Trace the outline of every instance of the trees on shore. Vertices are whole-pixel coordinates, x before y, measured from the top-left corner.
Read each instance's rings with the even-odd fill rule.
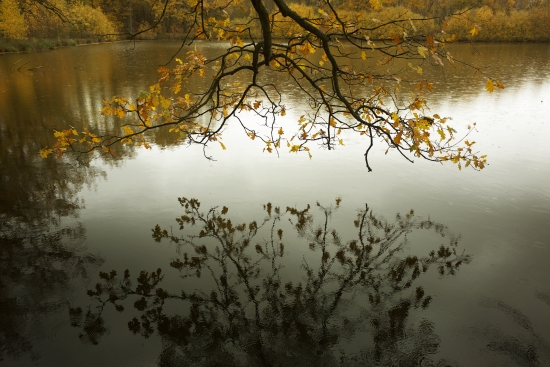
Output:
[[[152,0],[95,0],[88,2],[57,0],[3,0],[0,4],[0,36],[8,39],[69,37],[78,38],[94,38],[117,34],[123,37],[137,36],[143,38],[172,37],[182,37],[193,18],[194,0],[171,0],[159,2]],[[446,1],[406,0],[371,0],[367,2],[346,0],[331,1],[332,7],[345,17],[352,15],[359,16],[364,20],[377,19],[383,24],[397,16],[412,18],[433,18],[436,31],[445,31],[455,35],[460,40],[472,40],[474,36],[470,31],[474,23],[481,32],[474,39],[488,41],[547,41],[550,33],[550,5],[547,0],[450,0]],[[219,17],[225,15],[240,22],[245,22],[255,17],[254,7],[242,0],[229,2],[221,0],[209,0],[206,8],[210,9],[208,17]],[[320,2],[311,0],[305,1],[287,1],[288,6],[304,17],[310,17],[317,13]],[[266,0],[265,6],[268,13],[274,13],[278,10],[273,0]],[[284,29],[275,37],[287,37]],[[253,30],[257,36],[261,31],[259,27]]]

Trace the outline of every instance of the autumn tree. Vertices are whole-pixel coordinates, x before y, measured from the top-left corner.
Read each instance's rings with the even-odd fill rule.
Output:
[[[28,30],[25,20],[22,14],[17,1],[15,0],[2,0],[0,3],[0,32],[5,38],[17,40],[22,39],[26,39]]]
[[[423,68],[448,68],[457,62],[445,47],[456,37],[432,30],[435,19],[397,11],[388,19],[367,18],[363,13],[339,11],[329,0],[321,1],[313,13],[296,11],[284,0],[274,0],[270,12],[264,0],[251,0],[241,6],[253,8],[252,17],[245,22],[232,20],[226,10],[232,2],[225,0],[191,0],[188,25],[182,47],[200,40],[228,41],[226,50],[208,60],[202,53],[200,47],[188,48],[185,59],[173,58],[172,67],[159,67],[159,81],[138,96],[118,96],[104,102],[103,115],[113,115],[122,119],[121,133],[114,135],[70,128],[55,132],[56,144],[40,151],[43,158],[54,152],[59,157],[71,151],[83,158],[96,151],[111,155],[114,144],[133,144],[150,148],[149,131],[166,128],[188,142],[206,147],[213,142],[222,143],[223,132],[229,123],[237,125],[250,139],[260,141],[263,152],[304,152],[311,157],[311,146],[318,145],[331,150],[343,145],[351,133],[365,138],[365,165],[370,172],[369,154],[374,145],[380,143],[410,161],[417,158],[440,162],[451,161],[461,167],[485,168],[486,157],[473,149],[474,142],[464,139],[475,126],[459,134],[449,123],[449,118],[428,111],[425,93],[434,89],[429,79],[423,75]],[[297,120],[289,123],[283,119],[289,107],[281,86],[272,81],[279,75],[284,75],[307,104]],[[486,85],[489,92],[505,86],[486,75]],[[195,80],[207,77],[206,87],[200,88]],[[281,40],[273,36],[282,34],[286,37]],[[479,32],[474,24],[471,32]]]

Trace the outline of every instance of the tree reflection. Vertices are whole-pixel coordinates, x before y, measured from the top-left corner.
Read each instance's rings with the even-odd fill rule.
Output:
[[[60,311],[69,306],[68,301],[72,287],[72,280],[87,277],[91,267],[95,268],[101,264],[102,260],[82,251],[82,246],[85,239],[85,229],[80,225],[46,232],[38,231],[33,232],[32,228],[14,221],[0,220],[0,361],[6,358],[17,359],[23,354],[29,354],[32,359],[40,357],[33,350],[33,342],[40,339],[42,319],[45,315]]]
[[[43,318],[69,307],[68,299],[71,294],[73,280],[87,277],[89,270],[99,265],[102,259],[84,253],[85,229],[79,224],[62,228],[62,218],[77,217],[84,203],[78,195],[84,186],[93,186],[99,176],[105,178],[105,172],[96,167],[84,166],[65,160],[50,162],[40,159],[37,153],[38,149],[46,140],[45,130],[52,131],[41,122],[27,119],[5,118],[5,110],[0,117],[0,141],[4,149],[0,149],[0,360],[21,358],[23,354],[32,358],[39,358],[33,350],[33,344],[43,336]]]
[[[547,366],[550,362],[550,345],[541,334],[536,331],[536,325],[519,309],[499,299],[484,297],[480,299],[480,305],[486,308],[496,311],[495,314],[505,316],[505,319],[499,321],[499,325],[495,325],[489,322],[482,326],[472,329],[474,335],[481,338],[488,351],[505,357],[504,360],[511,360],[514,364],[519,366],[534,367]],[[546,290],[536,290],[534,297],[550,306],[550,291]]]
[[[303,209],[276,207],[269,203],[264,206],[265,216],[262,220],[236,224],[228,216],[229,209],[216,207],[203,211],[197,199],[179,198],[185,214],[176,220],[184,234],[178,235],[156,226],[153,230],[154,241],[167,240],[177,245],[179,254],[169,265],[179,271],[187,287],[174,293],[161,287],[164,275],[161,269],[151,272],[142,271],[134,283],[128,270],[120,277],[115,271],[100,273],[101,281],[88,294],[97,304],[86,313],[85,320],[80,319],[74,324],[82,326],[81,340],[97,343],[104,329],[102,314],[108,304],[123,312],[126,301],[134,301],[133,306],[140,314],[128,323],[129,330],[146,338],[157,332],[164,343],[158,365],[251,366],[389,365],[410,366],[437,364],[450,365],[446,360],[431,360],[440,343],[432,322],[415,317],[429,306],[432,298],[417,281],[434,267],[441,277],[455,274],[461,265],[470,261],[470,257],[457,251],[458,238],[453,236],[445,225],[418,218],[412,211],[390,222],[373,213],[368,206],[359,211],[347,234],[356,233],[352,239],[344,240],[336,229],[331,228],[332,215],[339,208],[340,198],[334,206],[325,207],[317,203],[323,218],[317,222],[309,205]],[[413,254],[408,240],[409,234],[422,230],[446,238],[447,244],[438,246],[424,255]],[[301,241],[305,241],[310,249],[302,254],[301,267],[292,266]],[[84,316],[78,307],[70,312],[74,315]],[[285,235],[292,229],[298,236]]]

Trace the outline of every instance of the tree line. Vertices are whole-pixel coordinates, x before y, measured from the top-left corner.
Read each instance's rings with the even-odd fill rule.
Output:
[[[0,5],[0,36],[11,41],[31,38],[46,39],[68,38],[105,40],[137,37],[146,39],[183,38],[195,16],[197,0],[89,0],[80,1],[66,0],[1,0]],[[452,40],[503,41],[548,41],[550,37],[550,6],[547,0],[371,0],[367,1],[337,0],[331,3],[344,19],[357,21],[358,26],[372,26],[378,23],[385,24],[392,20],[407,18],[413,19],[426,18],[432,19],[426,33],[441,32]],[[229,3],[218,0],[209,0],[209,12],[204,19],[230,19],[234,22],[244,24],[258,17],[254,8],[240,0]],[[317,0],[288,1],[290,8],[305,18],[323,15],[319,12],[320,6]],[[272,0],[265,0],[265,7],[270,14],[272,23],[282,20]],[[274,37],[287,38],[299,31],[296,27],[279,27]],[[250,26],[254,34],[261,35],[260,24]],[[391,28],[385,27],[381,29],[386,35]],[[374,33],[372,40],[383,35]],[[210,35],[219,38],[224,38],[222,34]]]

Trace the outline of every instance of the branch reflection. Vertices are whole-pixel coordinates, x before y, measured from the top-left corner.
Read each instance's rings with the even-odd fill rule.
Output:
[[[431,322],[418,316],[429,306],[432,298],[422,287],[420,279],[429,274],[443,277],[452,275],[471,258],[458,250],[458,239],[442,224],[418,218],[413,211],[389,221],[377,215],[368,206],[358,211],[351,228],[339,231],[331,227],[333,216],[340,206],[340,198],[331,206],[316,205],[321,215],[316,220],[313,207],[282,209],[269,203],[264,206],[264,218],[246,223],[234,223],[228,215],[230,209],[215,207],[203,211],[197,199],[179,198],[184,214],[176,219],[183,234],[178,235],[157,225],[153,230],[153,239],[158,242],[166,240],[177,245],[178,254],[169,265],[179,272],[186,285],[183,290],[171,291],[160,287],[165,275],[160,268],[152,272],[142,271],[134,282],[128,270],[120,277],[116,271],[100,273],[101,281],[88,294],[96,304],[84,315],[82,308],[72,309],[71,315],[81,317],[75,324],[82,327],[80,339],[96,344],[105,330],[102,314],[108,304],[122,312],[129,301],[140,314],[127,323],[130,331],[148,338],[156,332],[162,340],[163,349],[159,357],[159,365],[241,366],[400,365],[454,365],[448,361],[431,359],[439,347],[440,341]],[[418,232],[430,234],[447,243],[414,252],[409,237]],[[307,244],[302,255],[300,241]],[[301,266],[293,266],[300,257]],[[343,232],[352,239],[343,239]]]
[[[32,233],[32,226],[5,220],[0,217],[0,361],[6,359],[17,360],[25,356],[35,360],[41,357],[33,350],[33,344],[44,337],[44,320],[46,315],[62,311],[68,308],[74,281],[88,277],[91,268],[96,269],[104,260],[82,251],[86,233],[81,225],[46,231],[38,230]]]

